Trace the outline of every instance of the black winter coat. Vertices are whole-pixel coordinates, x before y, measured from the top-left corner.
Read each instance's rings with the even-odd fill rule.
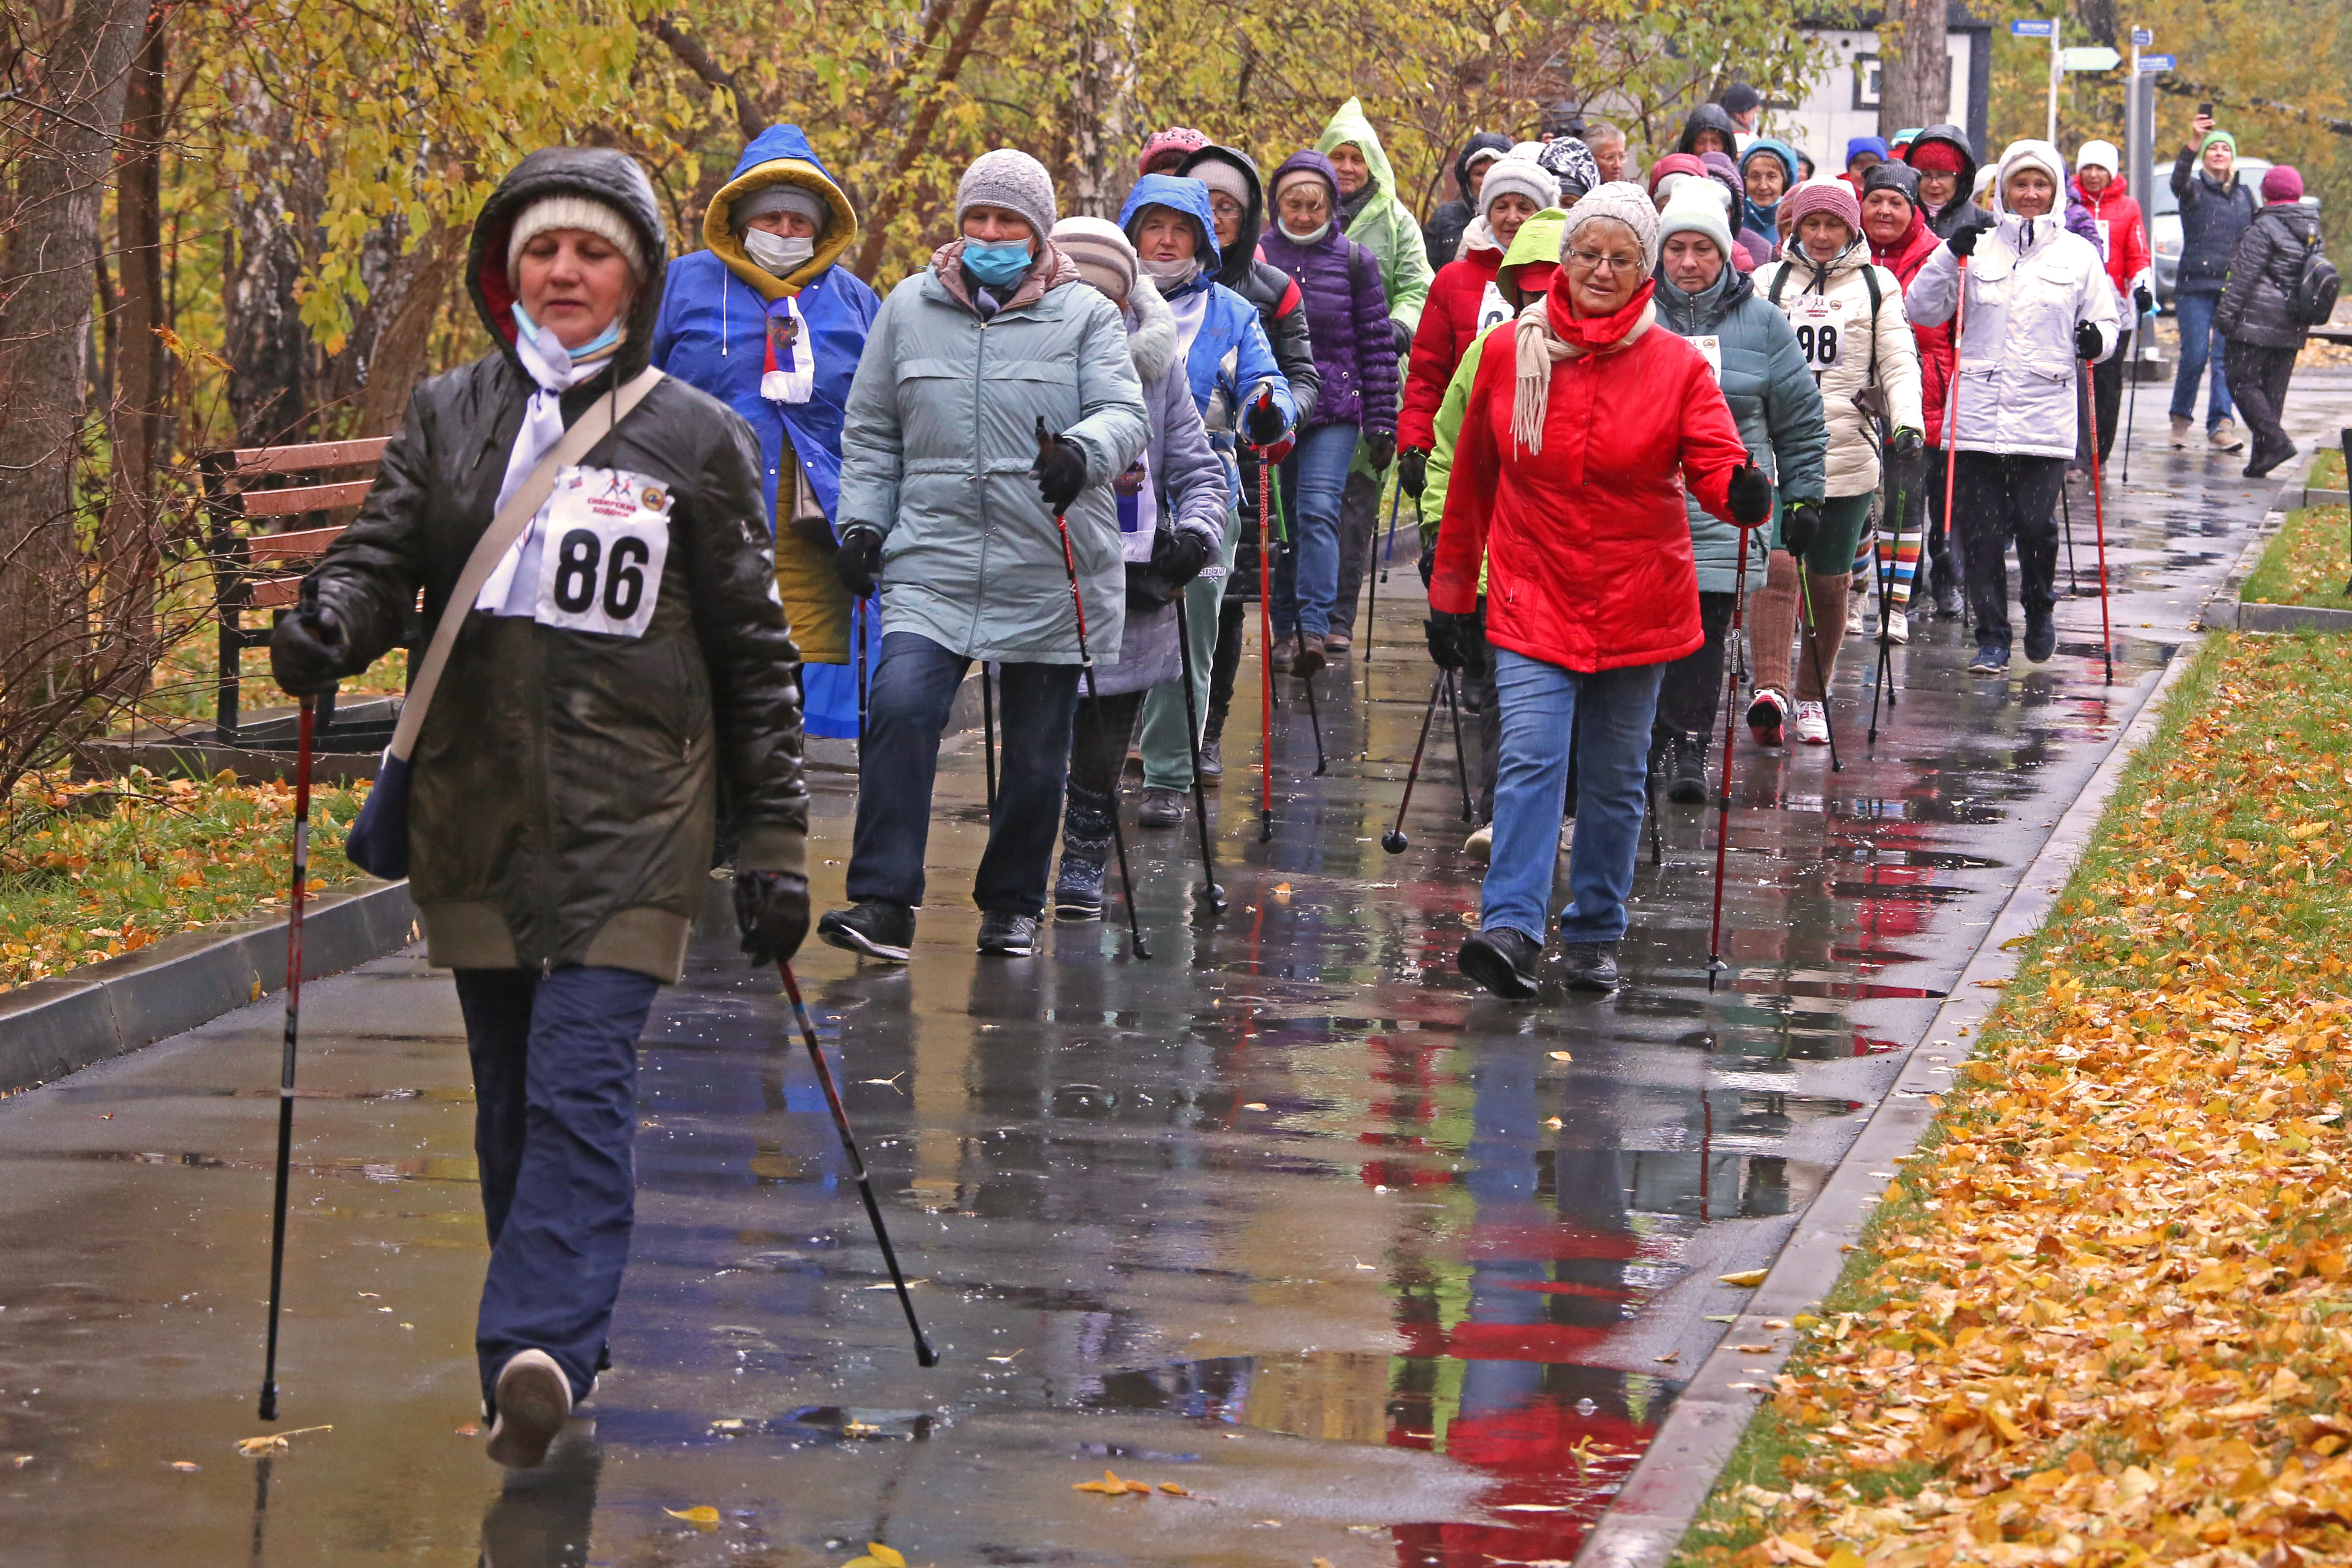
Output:
[[[1976,205],[1972,195],[1979,163],[1962,128],[1952,124],[1940,124],[1926,128],[1905,148],[1905,162],[1916,164],[1915,153],[1928,143],[1943,143],[1953,147],[1962,163],[1953,198],[1938,212],[1923,212],[1930,227],[1938,239],[1948,240],[1963,227],[1982,229],[1993,226],[1997,220],[1990,211]]]
[[[1507,154],[1513,144],[1509,139],[1496,132],[1477,132],[1470,137],[1454,161],[1454,184],[1461,195],[1440,205],[1423,226],[1424,247],[1433,272],[1454,260],[1464,234],[1476,215],[1468,195],[1470,189],[1468,160],[1480,150],[1491,150],[1499,155]]]
[[[2290,302],[2308,257],[2325,252],[2317,215],[2302,203],[2277,203],[2263,207],[2242,236],[2230,265],[2228,287],[2215,312],[2214,328],[2229,340],[2265,347],[2300,349],[2309,330],[2291,314]]]
[[[779,602],[755,438],[740,416],[709,395],[671,377],[661,381],[580,466],[610,470],[637,501],[638,572],[624,576],[623,536],[586,575],[587,613],[632,629],[573,629],[522,616],[468,616],[412,757],[411,882],[435,964],[465,969],[605,964],[675,982],[708,879],[721,778],[740,842],[737,868],[804,872],[806,811],[796,652]],[[514,354],[507,238],[520,207],[545,195],[585,194],[623,213],[649,260],[612,366],[562,397],[565,423],[646,365],[668,247],[655,193],[634,160],[612,151],[557,147],[528,155],[489,196],[472,231],[467,269],[472,300],[499,348],[478,361],[419,384],[356,521],[331,547],[304,585],[347,628],[347,671],[362,669],[394,644],[421,588],[427,627],[440,617],[475,542],[487,528],[533,383]],[[559,563],[587,556],[594,531],[574,529],[560,544]],[[541,615],[575,611],[561,571]],[[657,573],[643,570],[646,542],[662,551]]]
[[[2239,242],[2257,216],[2258,199],[2233,170],[2227,186],[2216,182],[2198,163],[2195,148],[2184,144],[2175,163],[2170,184],[2179,204],[2182,232],[2182,247],[2176,275],[2176,293],[2219,294],[2223,291]]]

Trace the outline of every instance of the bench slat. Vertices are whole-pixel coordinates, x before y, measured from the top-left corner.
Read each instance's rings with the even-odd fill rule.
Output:
[[[353,481],[245,492],[238,498],[242,515],[251,518],[299,515],[313,511],[335,510],[358,504],[372,488],[373,480]]]
[[[302,578],[299,577],[285,577],[257,582],[249,584],[249,595],[243,608],[256,611],[289,607],[298,603]]]
[[[299,472],[307,469],[345,467],[378,460],[390,437],[373,438],[290,446],[235,449],[231,474],[240,476]]]
[[[256,563],[311,558],[321,554],[344,531],[341,526],[264,535],[255,535],[246,541],[247,560]]]

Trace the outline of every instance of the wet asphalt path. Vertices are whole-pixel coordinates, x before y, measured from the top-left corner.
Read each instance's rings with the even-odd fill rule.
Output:
[[[772,979],[747,973],[718,923],[698,942],[693,975],[658,1005],[642,1058],[639,1227],[604,1384],[545,1470],[504,1485],[476,1438],[470,1322],[482,1259],[461,1026],[448,984],[405,954],[308,989],[280,1430],[331,1424],[266,1464],[238,1457],[258,1381],[278,1014],[274,1002],[0,1105],[0,1560],[26,1568],[171,1563],[837,1564],[883,1540],[918,1563],[1473,1565],[1566,1560],[1738,1301],[1717,1275],[1763,1266],[1866,1116],[2027,861],[2169,658],[2276,487],[2239,480],[2236,463],[2162,450],[2163,390],[2145,387],[2130,486],[2110,491],[2117,683],[2102,686],[2095,598],[2063,604],[2058,658],[1997,681],[1967,678],[1961,629],[1931,622],[1896,659],[1902,705],[1866,751],[1864,647],[1849,647],[1834,712],[1845,761],[1738,749],[1724,984],[1705,984],[1714,808],[1668,807],[1663,868],[1642,867],[1621,994],[1511,1006],[1479,996],[1451,967],[1477,895],[1442,713],[1401,857],[1381,851],[1428,690],[1417,580],[1402,563],[1388,582],[1368,704],[1361,657],[1318,679],[1332,773],[1316,780],[1303,710],[1277,716],[1277,837],[1255,841],[1254,662],[1232,721],[1218,848],[1233,908],[1214,924],[1192,923],[1192,836],[1130,831],[1152,959],[1130,959],[1118,925],[1063,927],[1034,961],[981,962],[965,896],[985,825],[978,753],[965,746],[943,770],[931,895],[910,971],[864,968],[814,945],[801,963],[943,1365],[919,1371]],[[816,889],[838,896],[852,781],[818,774]],[[2346,423],[2352,374],[2298,381],[2298,435]],[[1113,1499],[1072,1489],[1105,1470],[1189,1492]],[[2075,490],[2078,555],[2089,578],[2091,517]],[[709,1530],[668,1516],[701,1504],[719,1511]]]

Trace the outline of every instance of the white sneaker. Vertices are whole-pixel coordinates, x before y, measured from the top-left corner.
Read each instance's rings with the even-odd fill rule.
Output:
[[[1801,700],[1796,703],[1794,728],[1795,738],[1801,743],[1818,745],[1827,744],[1830,733],[1823,702]]]
[[[2193,423],[2192,418],[2174,415],[2170,419],[2171,435],[2170,445],[2174,450],[2187,450],[2189,445]]]
[[[1865,620],[1868,605],[1868,598],[1866,593],[1850,593],[1848,614],[1846,619],[1846,634],[1852,637],[1861,637],[1866,629]]]
[[[1901,609],[1891,609],[1888,614],[1886,631],[1887,641],[1896,645],[1907,645],[1909,635],[1908,631],[1907,612]]]
[[[1491,858],[1493,833],[1492,824],[1487,824],[1478,827],[1464,843],[1464,852],[1480,864],[1488,864]]]
[[[2223,453],[2236,453],[2243,447],[2243,442],[2237,433],[2232,420],[2226,418],[2212,427],[2209,435],[2209,445],[2213,451]]]
[[[545,1352],[529,1348],[515,1354],[502,1367],[496,1383],[497,1415],[486,1448],[488,1458],[508,1468],[533,1468],[541,1464],[551,1445],[563,1430],[571,1416],[572,1400],[568,1380],[557,1363]]]

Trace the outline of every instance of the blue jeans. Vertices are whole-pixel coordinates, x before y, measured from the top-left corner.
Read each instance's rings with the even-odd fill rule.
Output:
[[[856,828],[845,890],[853,900],[881,899],[912,907],[923,903],[927,844],[940,743],[969,659],[914,632],[886,632],[870,685],[866,737],[861,759]],[[1001,774],[988,843],[975,876],[973,900],[982,911],[1008,910],[1034,917],[1043,911],[1048,866],[1060,820],[1080,678],[1079,665],[1000,664]]]
[[[1339,527],[1342,498],[1360,431],[1353,423],[1318,426],[1305,432],[1280,468],[1282,500],[1292,545],[1283,564],[1290,570],[1276,573],[1272,617],[1276,637],[1289,639],[1308,632],[1320,636],[1327,634],[1339,579]]]
[[[584,1397],[600,1364],[629,1248],[634,1213],[636,1046],[659,984],[643,973],[606,967],[571,966],[541,973],[518,968],[455,972],[477,1091],[476,1148],[490,1256],[480,1301],[477,1338],[479,1373],[486,1400],[504,1363],[524,1348],[544,1350],[564,1370],[575,1401]]]
[[[2207,420],[2209,430],[2232,416],[2232,406],[2227,384],[2224,349],[2212,326],[2221,295],[2176,293],[2175,301],[2180,348],[2180,356],[2170,408],[2171,416],[2183,419],[2194,417],[2198,384],[2210,367],[2210,382]]]
[[[1549,910],[1572,741],[1580,780],[1570,869],[1570,903],[1559,922],[1564,942],[1617,942],[1626,930],[1625,900],[1633,881],[1644,813],[1647,752],[1664,664],[1647,664],[1584,675],[1497,647],[1494,650],[1502,721],[1490,867],[1483,889],[1481,928],[1510,927],[1542,943]]]

